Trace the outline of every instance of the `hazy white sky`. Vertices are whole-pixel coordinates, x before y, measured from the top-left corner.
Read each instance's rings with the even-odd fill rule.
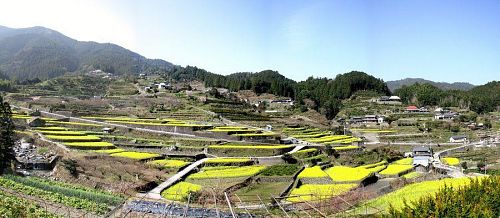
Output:
[[[122,17],[115,11],[110,9],[111,5],[107,5],[106,1],[86,0],[0,0],[0,25],[16,28],[38,26],[42,26],[53,29],[78,40],[85,41],[112,42],[123,46],[132,50],[137,50],[138,46],[135,31],[128,21]]]
[[[488,81],[500,79],[500,0],[439,0],[407,0],[403,1],[387,0],[215,0],[0,0],[0,25],[14,28],[40,26],[51,28],[77,40],[115,43],[150,58],[160,58],[182,66],[191,65],[203,68],[215,73],[254,72],[269,69],[275,70],[295,80],[303,80],[312,75],[333,78],[338,74],[356,70],[363,71],[385,80],[394,80],[409,77],[418,77],[439,81],[460,81],[482,84]]]

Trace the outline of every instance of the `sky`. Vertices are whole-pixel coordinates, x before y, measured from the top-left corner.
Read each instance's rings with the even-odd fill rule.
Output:
[[[338,74],[355,70],[365,72],[388,81],[410,77],[450,82],[458,81],[482,84],[492,80],[500,80],[500,0],[442,0],[438,1],[420,0],[376,0],[306,0],[302,1],[266,0],[46,0],[0,0],[0,25],[16,28],[38,26],[51,28],[77,40],[115,43],[150,58],[160,58],[178,65],[198,66],[214,73],[227,74],[238,72],[254,72],[271,69],[297,81],[304,80],[310,76],[334,78]]]

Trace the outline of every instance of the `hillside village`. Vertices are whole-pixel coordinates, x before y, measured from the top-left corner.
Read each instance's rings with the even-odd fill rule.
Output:
[[[163,215],[209,217],[217,216],[226,217],[282,216],[308,214],[312,216],[383,214],[389,205],[377,203],[389,193],[397,194],[404,187],[440,181],[461,181],[465,178],[481,175],[495,175],[499,173],[500,116],[498,112],[479,114],[465,108],[421,105],[403,102],[400,96],[360,90],[344,100],[338,114],[330,120],[307,104],[307,98],[299,102],[293,98],[266,93],[258,94],[251,90],[231,90],[227,88],[208,86],[202,81],[181,81],[158,74],[145,73],[134,77],[112,76],[93,73],[67,76],[30,85],[18,85],[15,92],[5,93],[5,100],[12,106],[12,117],[16,127],[16,175],[0,177],[1,188],[26,194],[26,190],[36,190],[34,197],[47,200],[62,208],[59,212],[52,210],[46,211],[55,214],[73,213],[76,217],[86,213],[98,216],[124,216]],[[74,90],[84,90],[75,95],[61,95],[61,90],[70,82]],[[65,201],[48,198],[48,192],[57,193],[72,201]],[[87,197],[70,194],[83,188],[93,194]],[[88,92],[81,88],[88,83],[94,84],[95,89]],[[435,191],[442,187],[443,183],[433,186]],[[85,202],[85,206],[75,204],[74,201]],[[59,192],[62,187],[68,192]]]

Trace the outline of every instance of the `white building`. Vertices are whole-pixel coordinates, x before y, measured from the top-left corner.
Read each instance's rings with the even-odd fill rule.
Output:
[[[467,137],[463,135],[459,135],[455,136],[451,136],[449,140],[450,144],[451,143],[466,142],[467,141]]]

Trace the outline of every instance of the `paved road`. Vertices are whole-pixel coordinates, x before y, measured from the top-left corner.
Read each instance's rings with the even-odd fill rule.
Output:
[[[456,167],[443,164],[440,159],[442,154],[451,151],[466,148],[466,147],[475,145],[480,143],[467,143],[465,144],[457,147],[451,148],[436,152],[433,156],[434,160],[433,165],[435,168],[440,169],[446,171],[448,175],[454,178],[459,178],[467,176],[463,173],[461,168]]]

